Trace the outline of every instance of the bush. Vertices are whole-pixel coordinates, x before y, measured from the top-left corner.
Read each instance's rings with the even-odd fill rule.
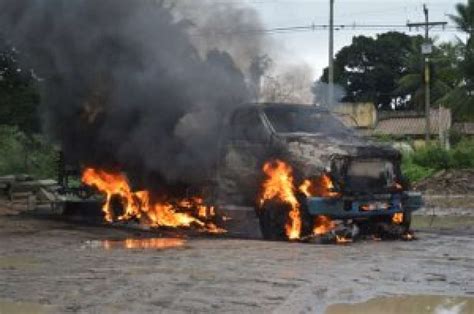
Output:
[[[445,169],[449,168],[452,163],[452,157],[449,151],[445,150],[445,149],[438,146],[428,146],[415,151],[412,157],[413,163],[426,168],[441,169]]]
[[[454,146],[451,150],[447,150],[439,146],[429,146],[416,150],[412,155],[405,154],[402,163],[402,171],[411,181],[416,182],[432,175],[439,170],[448,169],[463,169],[474,168],[474,140],[465,139],[461,139],[458,144]]]
[[[451,152],[451,168],[460,169],[474,168],[474,140],[463,139],[459,142]]]
[[[0,126],[0,175],[4,175],[25,173],[39,179],[46,178],[50,178],[55,176],[56,161],[56,151],[52,145],[46,142],[42,136],[38,135],[31,135],[29,136],[22,132],[17,127],[5,126]]]
[[[462,139],[462,133],[457,130],[453,129],[452,128],[449,132],[449,140],[452,146],[453,145],[457,145]]]
[[[410,182],[416,182],[428,177],[432,175],[436,172],[436,170],[432,168],[426,167],[421,166],[413,162],[413,161],[412,157],[408,156],[403,157],[402,166],[402,172],[406,178],[408,178]]]

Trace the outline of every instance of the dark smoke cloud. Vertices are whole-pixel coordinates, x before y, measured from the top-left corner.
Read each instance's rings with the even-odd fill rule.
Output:
[[[43,81],[43,98],[44,128],[61,146],[67,157],[85,165],[114,166],[142,179],[152,178],[158,181],[194,183],[207,175],[215,162],[217,155],[217,143],[224,117],[229,111],[249,99],[250,95],[243,74],[229,53],[222,50],[222,42],[206,43],[207,51],[196,48],[196,38],[190,36],[190,27],[199,27],[200,21],[185,20],[186,10],[179,11],[179,6],[169,9],[169,2],[141,0],[0,0],[0,28],[3,37],[29,56],[27,61]],[[227,6],[233,27],[248,27],[253,21],[258,29],[258,18],[252,13],[249,18],[237,7]],[[249,58],[254,50],[258,55],[260,48],[257,40],[250,41],[251,47],[238,49],[239,58]],[[208,12],[204,0],[202,6],[193,3],[194,8]],[[219,28],[218,19],[204,24]],[[229,25],[221,25],[221,30]]]

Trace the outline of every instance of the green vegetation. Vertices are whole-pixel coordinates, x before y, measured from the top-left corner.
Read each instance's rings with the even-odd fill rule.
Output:
[[[5,126],[0,126],[0,175],[20,174],[23,173],[31,175],[35,178],[41,179],[44,178],[51,178],[55,176],[55,162],[57,154],[53,146],[47,143],[42,136],[36,135],[27,135],[17,127]]]
[[[463,139],[454,147],[450,151],[435,145],[416,150],[414,153],[405,155],[402,164],[402,170],[406,177],[407,177],[413,182],[419,181],[432,175],[438,171],[446,169],[461,169],[474,168],[474,140],[470,139]]]
[[[362,35],[353,37],[351,44],[342,48],[336,55],[334,65],[335,82],[345,90],[345,95],[341,102],[373,102],[379,110],[417,110],[422,111],[424,107],[424,59],[420,47],[425,39],[420,36],[410,36],[397,31],[378,34],[375,38]],[[472,36],[474,27],[474,0],[468,0],[467,3],[459,3],[455,6],[456,14],[448,16],[458,29],[466,34],[465,40],[460,38],[450,42],[433,43],[433,50],[430,56],[431,101],[435,105],[445,106],[451,108],[454,121],[474,121],[474,40]],[[323,84],[328,82],[328,68],[313,86],[313,92],[317,103],[325,104],[325,95],[321,92]]]
[[[0,38],[0,125],[18,126],[23,131],[30,133],[39,132],[39,116],[37,111],[40,102],[40,98],[38,90],[38,80],[35,76],[33,70],[21,66],[19,60],[23,57],[12,47],[4,44]]]
[[[39,80],[35,76],[33,70],[21,66],[19,61],[23,58],[17,50],[0,40],[0,175],[7,175],[24,173],[39,178],[53,177],[55,172],[55,151],[51,144],[48,144],[40,133],[38,109],[40,101],[40,97],[38,89]]]
[[[405,156],[403,157],[402,166],[402,171],[405,177],[406,177],[413,183],[421,180],[431,176],[432,175],[436,172],[436,170],[428,167],[424,167],[417,164],[413,162],[413,159],[409,156]]]
[[[467,35],[467,40],[464,42],[460,40],[457,42],[459,52],[456,59],[450,58],[456,66],[454,68],[456,71],[459,83],[450,90],[442,97],[437,102],[441,104],[446,105],[452,109],[455,120],[462,121],[474,121],[474,38],[472,37],[474,26],[474,0],[468,0],[467,4],[461,3],[455,5],[457,15],[450,15],[451,20],[457,25],[459,29]]]
[[[457,72],[460,65],[459,61],[462,57],[462,46],[458,43],[442,43],[433,47],[433,51],[430,57],[431,89],[431,98],[433,103],[437,103],[440,99],[444,98],[451,93],[455,88],[461,84],[462,77]],[[407,103],[408,107],[420,111],[424,111],[425,96],[424,71],[424,57],[419,48],[422,44],[424,39],[417,37],[413,40],[413,48],[406,61],[406,65],[405,74],[398,80],[395,92],[398,95],[410,95],[411,97]],[[440,104],[446,105],[446,101]]]

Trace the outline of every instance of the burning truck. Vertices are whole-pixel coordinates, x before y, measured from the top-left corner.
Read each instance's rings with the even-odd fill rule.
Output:
[[[324,108],[305,105],[283,104],[252,104],[239,107],[233,111],[220,137],[217,162],[210,178],[204,178],[201,184],[190,186],[163,186],[161,191],[133,188],[137,185],[122,172],[86,167],[81,172],[82,187],[75,191],[82,199],[90,199],[92,189],[102,194],[102,214],[107,223],[134,221],[151,227],[195,228],[208,233],[222,233],[226,231],[220,224],[225,220],[217,213],[231,204],[255,208],[263,237],[268,240],[303,240],[317,237],[342,242],[352,241],[357,235],[368,235],[382,238],[389,237],[410,236],[411,213],[423,206],[421,194],[411,191],[400,170],[401,154],[391,147],[374,143],[357,135],[343,124],[339,118]],[[64,174],[60,180],[65,183]]]
[[[107,222],[136,222],[150,227],[195,228],[209,232],[221,232],[217,212],[229,204],[255,206],[265,239],[299,239],[322,234],[335,234],[342,239],[347,238],[338,230],[358,230],[362,233],[381,233],[379,229],[399,229],[403,232],[409,229],[411,212],[421,205],[421,196],[411,192],[400,171],[400,154],[393,149],[376,145],[356,136],[327,111],[311,106],[277,104],[239,105],[255,98],[254,84],[261,73],[245,73],[265,51],[266,41],[258,36],[244,37],[224,36],[226,40],[218,43],[201,41],[193,30],[220,29],[248,30],[261,28],[261,22],[253,8],[226,4],[224,10],[211,1],[193,1],[194,9],[161,1],[104,0],[100,1],[39,1],[18,0],[0,2],[0,24],[7,41],[21,53],[18,60],[32,69],[41,87],[42,128],[61,149],[66,157],[61,162],[59,199],[65,200],[65,212],[83,212],[85,208],[101,208],[101,214]],[[68,181],[68,173],[77,172],[81,179]],[[195,11],[204,18],[195,19],[188,13]]]
[[[386,237],[401,235],[409,236],[411,213],[422,206],[421,194],[410,191],[409,184],[400,171],[401,153],[390,147],[374,143],[357,135],[328,110],[316,106],[281,104],[257,104],[243,107],[235,111],[231,117],[229,127],[221,143],[221,151],[218,168],[218,198],[232,203],[246,205],[254,204],[258,216],[263,237],[270,240],[294,240],[317,236],[332,235],[339,242],[349,241],[358,234]]]

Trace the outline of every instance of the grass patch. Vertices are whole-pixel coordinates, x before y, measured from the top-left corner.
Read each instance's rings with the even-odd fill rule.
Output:
[[[403,158],[402,165],[402,171],[405,176],[411,181],[409,182],[416,182],[424,179],[433,175],[437,170],[432,168],[426,167],[421,166],[413,162],[413,160],[410,156],[406,156]]]

